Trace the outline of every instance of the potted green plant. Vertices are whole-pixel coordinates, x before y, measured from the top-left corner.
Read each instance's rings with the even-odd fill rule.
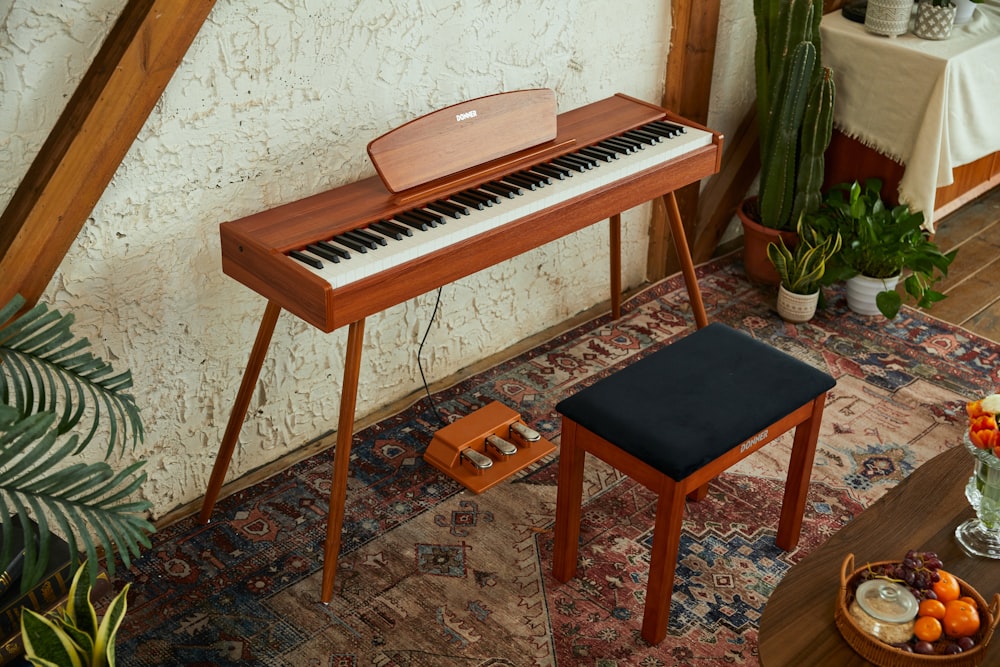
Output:
[[[24,610],[21,617],[21,629],[26,655],[31,664],[40,667],[56,665],[60,666],[115,667],[115,644],[116,636],[127,609],[128,584],[112,599],[99,622],[91,597],[91,586],[86,575],[86,565],[81,565],[74,576],[65,605],[47,614],[40,614],[29,609]]]
[[[777,243],[770,243],[767,249],[768,257],[781,279],[778,290],[777,309],[780,316],[787,321],[795,323],[808,321],[813,317],[819,300],[821,284],[828,262],[840,249],[842,241],[839,231],[834,230],[830,235],[805,223],[805,216],[801,216],[797,228],[799,243],[791,250],[779,236]]]
[[[766,256],[766,247],[781,233],[790,247],[795,244],[794,227],[802,213],[814,211],[821,202],[821,190],[824,174],[824,154],[831,138],[834,95],[832,72],[820,63],[821,46],[819,26],[823,11],[823,0],[754,0],[754,11],[757,31],[755,47],[755,73],[761,169],[757,197],[746,200],[738,211],[744,233],[744,261],[748,278],[756,283],[777,284],[780,280]]]
[[[848,306],[856,312],[869,315],[881,314],[890,320],[897,315],[902,304],[902,296],[895,288],[903,273],[909,272],[903,281],[906,294],[910,296],[918,307],[927,308],[946,297],[932,288],[934,283],[944,277],[957,252],[943,253],[923,229],[923,213],[918,211],[912,212],[905,204],[889,208],[880,197],[881,185],[880,179],[867,179],[863,187],[858,182],[838,184],[829,190],[814,221],[822,230],[839,230],[843,238],[842,248],[824,277],[824,282],[847,280]]]
[[[89,340],[77,337],[69,330],[74,318],[40,304],[17,316],[26,302],[18,295],[0,310],[0,471],[0,563],[20,562],[21,572],[20,591],[30,591],[47,571],[53,525],[70,546],[70,567],[75,571],[81,551],[86,554],[90,584],[96,580],[99,559],[104,556],[109,574],[114,575],[115,553],[128,568],[131,554],[137,555],[140,546],[149,546],[148,535],[156,530],[145,516],[152,503],[129,499],[147,478],[139,470],[145,461],[134,462],[116,473],[107,462],[114,451],[141,443],[144,433],[137,405],[127,390],[132,386],[131,372],[115,373],[110,364],[88,352]],[[102,461],[86,463],[79,460],[84,451],[106,437]],[[14,546],[15,522],[23,535],[23,550]]]

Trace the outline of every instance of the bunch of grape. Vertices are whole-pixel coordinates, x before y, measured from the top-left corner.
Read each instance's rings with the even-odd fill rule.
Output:
[[[933,590],[933,584],[941,580],[937,570],[942,569],[943,563],[935,552],[919,552],[915,550],[909,550],[902,561],[898,563],[889,563],[871,566],[861,573],[858,582],[876,578],[883,578],[905,584],[918,600],[929,599],[936,599],[936,595]]]

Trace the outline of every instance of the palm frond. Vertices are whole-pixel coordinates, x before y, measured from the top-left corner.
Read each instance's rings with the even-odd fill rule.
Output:
[[[22,417],[44,411],[58,412],[57,406],[62,406],[57,428],[59,435],[69,432],[86,419],[85,433],[78,443],[77,454],[90,444],[104,421],[110,433],[105,458],[119,445],[123,450],[143,440],[144,432],[138,409],[132,396],[124,392],[132,386],[132,377],[129,371],[116,374],[110,364],[86,351],[90,344],[86,338],[76,339],[69,329],[74,320],[73,314],[63,315],[41,303],[20,316],[14,317],[24,302],[23,297],[17,296],[0,311],[0,400],[17,409]]]
[[[116,474],[106,462],[72,464],[59,470],[53,470],[76,446],[77,435],[59,438],[55,413],[43,412],[10,422],[0,418],[0,509],[5,512],[4,517],[19,517],[24,536],[25,554],[22,590],[28,590],[44,573],[48,552],[34,549],[33,544],[47,545],[51,534],[50,520],[54,520],[69,545],[74,569],[81,550],[86,553],[91,575],[96,577],[101,549],[106,556],[109,575],[114,576],[115,548],[127,568],[130,562],[129,553],[137,554],[140,546],[149,546],[147,534],[156,530],[143,514],[152,507],[149,501],[128,501],[127,497],[137,490],[146,479],[145,474],[138,474],[142,461],[131,464]],[[8,562],[12,556],[8,531],[8,520],[4,520],[0,562]]]

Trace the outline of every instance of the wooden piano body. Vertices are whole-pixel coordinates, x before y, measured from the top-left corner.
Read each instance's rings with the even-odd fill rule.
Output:
[[[332,599],[344,512],[365,317],[604,220],[609,220],[612,312],[618,318],[620,307],[620,212],[663,195],[697,325],[708,324],[673,191],[719,171],[723,137],[654,105],[619,94],[558,115],[553,138],[474,165],[465,156],[438,166],[427,183],[403,173],[402,180],[382,174],[221,225],[222,260],[224,272],[267,298],[268,303],[216,459],[199,519],[207,523],[221,490],[277,319],[283,308],[325,332],[349,326],[325,548],[321,600],[326,603]],[[590,190],[583,191],[511,221],[336,288],[288,253],[341,233],[352,230],[535,165],[539,165],[662,119],[696,130],[704,144],[662,162],[623,175]],[[526,125],[507,92],[485,103],[518,121],[495,120],[496,128]],[[537,94],[521,98],[543,111],[548,103]],[[420,182],[395,193],[385,183]],[[393,146],[390,140],[369,149],[375,162],[379,149]],[[455,105],[447,114],[461,116],[469,106]],[[484,103],[484,97],[462,105]],[[428,122],[427,127],[440,128],[441,123]],[[482,146],[483,155],[496,149]],[[517,145],[518,137],[505,139]]]

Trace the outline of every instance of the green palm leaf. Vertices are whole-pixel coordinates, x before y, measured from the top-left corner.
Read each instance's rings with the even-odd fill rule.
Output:
[[[147,478],[138,471],[145,463],[139,460],[116,473],[107,462],[83,463],[70,460],[91,444],[98,433],[107,432],[106,460],[116,447],[134,447],[145,435],[133,397],[123,392],[132,386],[131,373],[115,373],[111,365],[87,352],[89,341],[75,338],[69,329],[74,319],[40,305],[15,318],[25,301],[18,295],[0,311],[0,453],[0,564],[12,561],[16,524],[24,537],[24,562],[20,590],[28,591],[42,578],[48,566],[50,537],[54,531],[67,541],[75,569],[80,552],[86,554],[91,583],[96,579],[100,557],[107,556],[107,570],[113,577],[116,551],[126,568],[141,546],[149,546],[148,534],[156,530],[145,517],[151,502],[129,500]]]
[[[77,454],[92,442],[103,421],[109,430],[106,458],[119,444],[123,450],[142,441],[144,433],[138,409],[132,396],[123,392],[132,386],[131,372],[115,374],[110,364],[84,350],[91,345],[86,338],[76,339],[69,329],[75,317],[48,310],[46,304],[39,304],[19,317],[12,319],[25,302],[19,295],[0,311],[0,397],[4,404],[13,406],[24,416],[43,411],[57,411],[57,405],[63,405],[58,424],[58,434],[68,433],[89,416],[86,433],[79,442]]]

